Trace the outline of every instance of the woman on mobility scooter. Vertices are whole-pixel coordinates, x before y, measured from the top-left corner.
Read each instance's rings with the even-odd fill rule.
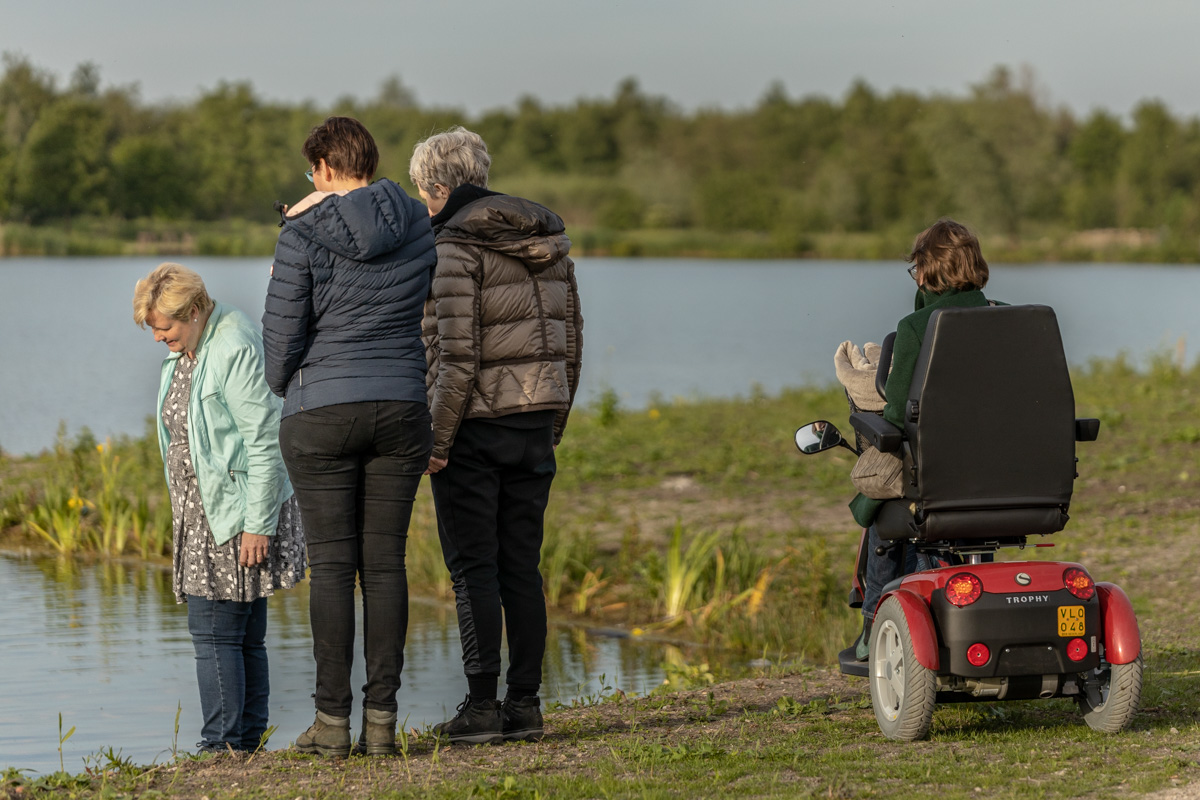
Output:
[[[1049,561],[986,562],[997,549],[1033,546],[1027,539],[1052,534],[1065,528],[1076,471],[1075,443],[1096,439],[1099,421],[1076,419],[1070,378],[1054,311],[1044,306],[990,306],[975,287],[934,294],[927,268],[933,230],[957,235],[945,220],[918,238],[914,253],[918,281],[923,284],[918,313],[902,320],[895,338],[896,359],[889,379],[893,343],[884,341],[875,383],[887,400],[884,416],[854,412],[850,418],[857,434],[877,452],[897,454],[895,477],[878,503],[856,498],[856,512],[866,510],[876,546],[861,544],[858,577],[864,588],[864,612],[874,612],[866,662],[856,660],[852,651],[839,655],[843,672],[868,677],[876,718],[885,736],[903,740],[921,739],[928,732],[936,702],[1072,697],[1091,728],[1112,733],[1127,728],[1139,706],[1142,672],[1139,632],[1131,604],[1119,586],[1095,582],[1081,564]],[[918,571],[880,585],[882,568],[873,571],[875,588],[868,586],[866,562],[892,554],[897,548],[926,559]],[[798,429],[795,442],[804,454],[840,445],[862,453],[830,432],[831,424],[821,419]]]
[[[987,306],[989,302],[982,290],[989,278],[989,269],[976,237],[962,224],[943,218],[917,236],[907,260],[911,265],[907,271],[917,284],[915,311],[898,322],[890,369],[884,391],[886,402],[882,410],[883,418],[899,427],[903,425],[903,409],[930,316],[939,308]],[[866,563],[862,595],[863,630],[854,645],[856,660],[866,661],[869,650],[869,637],[882,587],[904,574],[930,568],[933,564],[929,557],[910,548],[891,547],[881,556],[875,551],[884,547],[873,521],[883,501],[859,493],[850,504],[855,521],[868,531]],[[839,377],[848,388],[857,407],[869,410],[876,407],[874,400],[876,364],[865,358],[858,360],[857,371],[845,359],[837,359]],[[839,349],[839,356],[847,351],[848,342]],[[855,371],[867,380],[856,380]],[[858,387],[866,387],[866,395]]]

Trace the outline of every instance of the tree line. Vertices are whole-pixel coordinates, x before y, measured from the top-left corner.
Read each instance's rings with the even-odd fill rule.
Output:
[[[483,134],[493,154],[492,186],[542,201],[575,225],[619,231],[655,229],[762,232],[785,240],[819,232],[914,232],[941,215],[960,217],[985,234],[1018,237],[1109,228],[1150,230],[1195,252],[1200,241],[1200,121],[1178,117],[1157,99],[1141,102],[1126,120],[1102,109],[1081,117],[1040,101],[1031,79],[1001,67],[960,96],[894,91],[884,94],[859,81],[840,100],[814,96],[793,98],[777,83],[749,109],[683,111],[666,98],[646,95],[633,78],[621,83],[611,97],[552,107],[526,96],[513,106],[471,115],[453,109],[419,106],[398,78],[389,79],[371,99],[342,98],[330,107],[266,102],[246,83],[221,83],[190,103],[141,103],[136,87],[103,86],[97,66],[82,63],[64,84],[23,57],[4,55],[0,98],[0,221],[59,226],[80,218],[272,221],[274,200],[293,201],[310,190],[299,148],[309,129],[331,113],[359,117],[376,136],[381,152],[380,173],[410,188],[406,169],[414,142],[433,132],[461,123]]]

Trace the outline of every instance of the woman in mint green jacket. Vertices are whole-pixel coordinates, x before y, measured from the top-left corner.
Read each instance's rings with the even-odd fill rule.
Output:
[[[199,275],[181,265],[165,263],[136,284],[133,320],[171,350],[162,367],[158,400],[158,435],[173,512],[174,589],[178,602],[187,602],[189,630],[194,643],[203,719],[200,751],[255,750],[267,730],[269,682],[265,645],[266,599],[275,589],[291,587],[305,575],[303,529],[277,441],[281,404],[265,383],[261,334],[241,311],[212,301]]]

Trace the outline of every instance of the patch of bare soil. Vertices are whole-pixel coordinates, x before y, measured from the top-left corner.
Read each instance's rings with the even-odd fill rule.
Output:
[[[771,490],[730,496],[700,485],[686,478],[673,478],[653,488],[618,490],[572,497],[572,515],[589,519],[589,532],[598,548],[605,552],[614,552],[625,544],[632,532],[643,545],[663,546],[677,523],[689,532],[739,531],[751,541],[775,550],[782,550],[798,530],[841,535],[855,535],[855,524],[845,502],[820,500],[800,493]]]

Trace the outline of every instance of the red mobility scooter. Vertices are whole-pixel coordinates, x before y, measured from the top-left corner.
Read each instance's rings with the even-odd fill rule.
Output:
[[[860,446],[853,446],[826,420],[805,425],[796,432],[797,447],[807,455],[843,445],[857,453],[864,444],[903,458],[904,497],[883,502],[875,522],[883,556],[890,547],[914,548],[939,566],[902,577],[884,587],[870,635],[868,660],[856,661],[853,646],[838,656],[843,673],[868,677],[874,712],[883,734],[895,740],[917,740],[927,735],[936,703],[1066,697],[1075,699],[1089,727],[1115,733],[1128,727],[1139,706],[1143,668],[1138,624],[1127,595],[1115,584],[1095,581],[1082,564],[1056,561],[991,561],[997,550],[1052,546],[1039,540],[1065,528],[1076,470],[1075,442],[1096,440],[1100,420],[1075,418],[1074,399],[1056,316],[1045,305],[942,309],[932,315],[917,363],[901,430],[874,413],[851,413]],[[850,605],[860,607],[868,541],[864,532]],[[876,385],[881,394],[888,373],[892,336],[885,340]]]

